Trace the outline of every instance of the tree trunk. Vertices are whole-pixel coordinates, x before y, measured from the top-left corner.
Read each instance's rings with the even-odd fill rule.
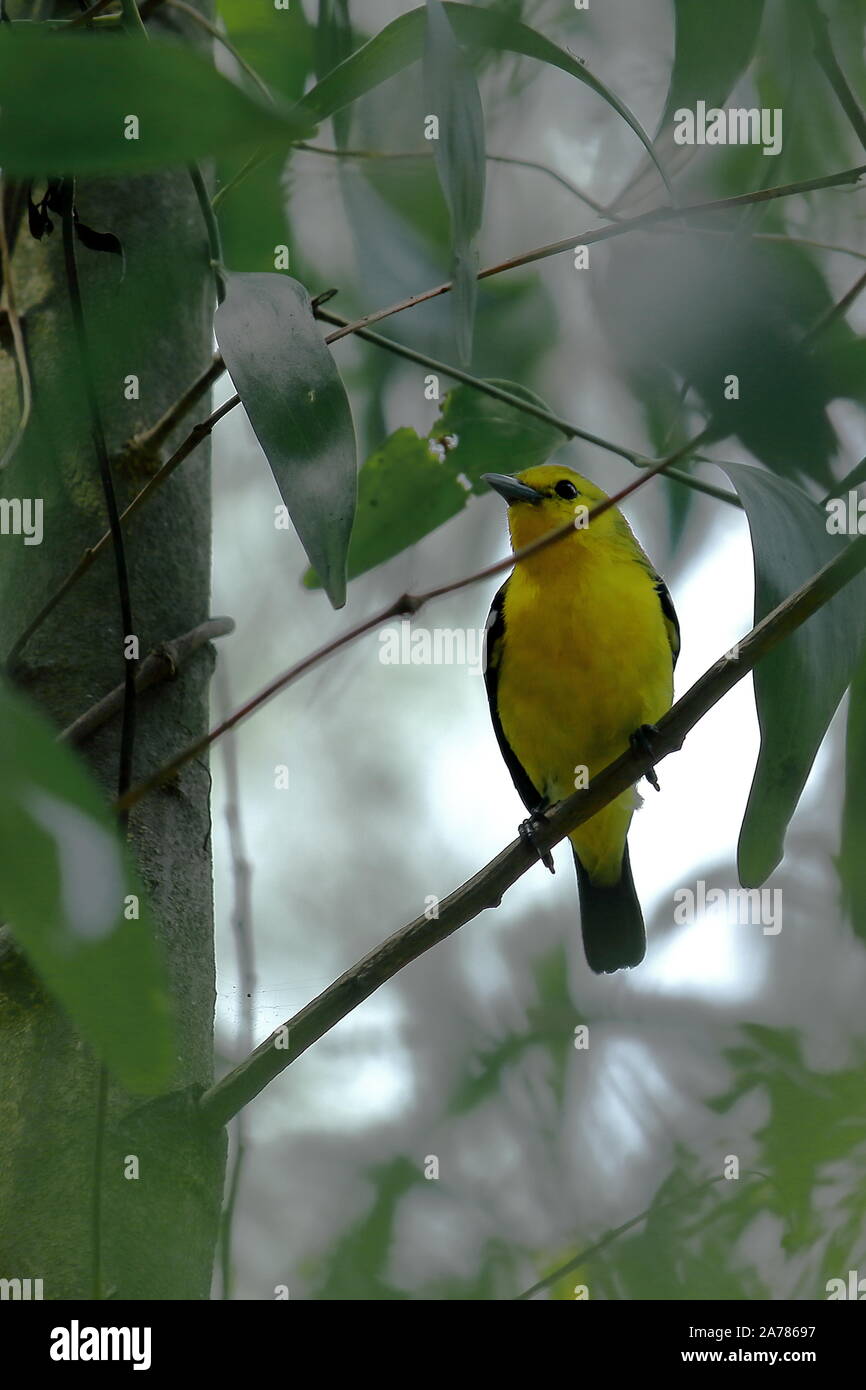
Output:
[[[191,1099],[211,1079],[214,990],[208,769],[201,759],[133,810],[129,828],[131,848],[150,898],[169,974],[179,1048],[172,1094],[145,1103],[111,1086],[102,1173],[102,1294],[122,1299],[208,1298],[224,1166],[223,1135],[203,1132],[193,1121]],[[121,508],[148,478],[146,466],[116,460],[124,441],[153,422],[206,367],[210,358],[213,284],[205,234],[189,177],[182,171],[152,177],[80,182],[76,199],[81,222],[121,238],[127,263],[122,280],[120,258],[78,246],[77,256],[87,327],[96,363],[98,391]],[[94,1176],[99,1065],[17,951],[5,952],[0,974],[0,1278],[43,1278],[45,1298],[92,1298]],[[34,384],[34,420],[2,483],[3,497],[44,498],[44,542],[25,548],[21,537],[0,536],[0,656],[5,657],[23,628],[58,582],[108,526],[77,359],[59,228],[39,243],[29,236],[25,214],[13,257],[15,293],[24,322]],[[208,616],[210,553],[208,449],[201,445],[126,528],[134,622],[142,657],[155,645],[195,626]],[[117,581],[111,553],[105,552],[28,643],[14,677],[23,691],[61,728],[124,678]],[[206,728],[211,655],[207,648],[192,658],[176,679],[139,698],[134,762],[136,780]],[[89,740],[83,753],[109,797],[116,793],[120,723],[117,718]],[[14,364],[6,334],[0,337],[0,417],[4,444],[18,415]],[[174,445],[207,410],[206,397],[168,443]]]

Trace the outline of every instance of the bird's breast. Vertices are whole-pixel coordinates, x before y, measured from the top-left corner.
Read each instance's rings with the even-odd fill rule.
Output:
[[[650,574],[634,561],[593,557],[592,563],[571,567],[578,571],[541,585],[519,565],[510,579],[505,596],[505,641],[499,673],[498,700],[500,717],[506,738],[537,789],[554,800],[574,790],[576,769],[585,765],[591,777],[626,749],[629,736],[640,724],[655,722],[669,708],[672,697],[672,658],[658,598]]]

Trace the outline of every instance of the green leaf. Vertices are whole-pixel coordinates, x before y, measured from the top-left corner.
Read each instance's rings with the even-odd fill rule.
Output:
[[[811,260],[799,248],[679,230],[661,231],[653,236],[652,275],[648,275],[645,249],[623,237],[613,246],[599,304],[600,315],[629,368],[644,372],[664,366],[691,385],[700,398],[714,440],[736,435],[749,451],[779,474],[811,477],[826,489],[832,480],[831,462],[837,439],[826,409],[835,392],[830,374],[820,368],[803,334],[815,322],[814,305],[826,302],[826,286]]]
[[[866,661],[862,661],[851,685],[847,718],[845,793],[838,867],[845,909],[850,915],[854,931],[862,940],[866,941],[866,836],[866,709]]]
[[[217,8],[231,42],[272,91],[292,102],[298,101],[303,93],[304,82],[313,62],[314,31],[306,19],[301,4],[293,4],[290,9],[277,9],[272,5],[250,5],[248,0],[219,0]]]
[[[349,549],[348,578],[352,579],[391,558],[418,541],[463,509],[469,496],[451,469],[430,448],[427,440],[420,438],[412,428],[400,428],[364,464],[359,473],[358,507]],[[319,587],[319,577],[311,569],[303,580],[308,588]]]
[[[312,112],[317,120],[323,120],[420,59],[422,55],[426,15],[423,6],[396,19],[320,81],[303,99],[304,107]],[[522,54],[556,67],[584,83],[604,99],[627,123],[643,144],[667,185],[667,180],[646,133],[628,108],[579,62],[540,33],[504,14],[467,4],[450,3],[446,0],[444,9],[459,42],[480,48]]]
[[[475,239],[482,222],[486,168],[484,122],[482,106],[475,77],[464,50],[458,43],[440,0],[428,0],[423,63],[425,100],[428,112],[438,117],[438,139],[433,142],[435,164],[451,219],[453,296],[459,362],[466,366],[471,359],[479,261]]]
[[[356,443],[350,407],[343,383],[311,311],[309,296],[303,286],[288,277],[271,273],[232,273],[227,276],[227,293],[215,316],[215,332],[225,363],[273,472],[278,488],[311,563],[320,576],[333,607],[345,604],[347,555],[356,503]]]
[[[722,105],[752,59],[763,17],[764,0],[730,0],[722,7],[708,6],[704,0],[674,0],[676,34],[674,59],[668,95],[659,130],[666,131],[677,109],[684,107],[693,108],[699,99],[704,100],[708,108]]]
[[[18,695],[0,683],[0,912],[44,983],[66,1011],[82,1035],[121,1084],[134,1093],[151,1094],[167,1085],[172,1072],[173,1040],[165,978],[151,924],[141,907],[139,920],[125,920],[125,899],[132,894],[142,901],[140,889],[101,795],[77,757],[56,741],[55,731]]]
[[[488,471],[514,473],[545,462],[552,452],[567,441],[559,429],[516,408],[462,384],[447,395],[440,416],[430,432],[430,438],[436,440],[456,436],[457,444],[449,450],[449,461],[456,474],[464,474],[477,495],[487,492],[487,485],[481,482],[481,475]],[[543,409],[550,409],[543,400],[530,390],[512,382],[497,380],[490,383]]]
[[[238,89],[190,47],[158,40],[142,44],[119,36],[25,32],[8,24],[0,27],[0,163],[7,175],[138,173],[196,161],[213,153],[270,144],[287,144],[312,134],[316,124],[301,107],[274,108]],[[129,139],[131,116],[138,121],[137,135]]]
[[[755,695],[761,735],[761,747],[739,840],[738,863],[741,884],[749,887],[760,886],[782,859],[785,834],[823,737],[860,660],[866,638],[866,577],[860,575],[760,662],[754,672]],[[748,465],[720,463],[738,493],[749,522],[755,563],[755,623],[760,620],[838,554],[844,540],[827,532],[828,515],[790,482]]]
[[[703,152],[700,147],[677,145],[674,140],[674,113],[682,107],[694,110],[697,99],[705,100],[707,108],[722,106],[754,55],[763,15],[764,0],[732,0],[723,6],[707,4],[705,0],[674,0],[675,28],[675,49],[668,94],[654,144],[655,153],[669,173],[677,172]],[[648,161],[642,161],[617,203],[617,207],[634,206],[654,191],[655,173]],[[710,153],[715,171],[728,152],[716,146]],[[745,146],[743,153],[748,160],[757,152]],[[736,189],[752,186],[751,180],[736,183]]]

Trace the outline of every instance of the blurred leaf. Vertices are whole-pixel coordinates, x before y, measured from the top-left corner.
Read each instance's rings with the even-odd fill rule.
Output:
[[[451,221],[452,255],[451,268],[459,363],[466,366],[471,359],[479,261],[475,240],[482,223],[486,171],[484,117],[476,80],[466,54],[457,41],[440,0],[427,0],[423,64],[425,99],[429,112],[438,118],[438,137],[433,143],[435,163]]]
[[[382,563],[414,544],[463,509],[469,495],[446,464],[412,428],[400,428],[363,464],[358,477],[358,506],[349,549],[348,575],[351,579]],[[304,577],[305,586],[319,588],[319,578],[312,569]]]
[[[248,0],[220,0],[218,8],[231,43],[273,91],[292,104],[301,98],[308,73],[312,70],[314,31],[307,21],[300,3],[287,10],[276,10],[273,5],[250,5]],[[289,248],[292,268],[295,264],[293,239],[287,216],[288,195],[284,183],[285,151],[277,151],[255,168],[217,206],[225,263],[237,270],[273,271],[275,248],[284,245]],[[216,169],[216,189],[224,187],[248,161],[248,154],[218,151]]]
[[[763,16],[764,0],[730,0],[724,7],[707,5],[704,0],[673,0],[675,20],[675,49],[668,94],[654,144],[656,154],[670,175],[709,151],[700,147],[677,145],[674,140],[674,113],[681,108],[694,108],[698,99],[703,99],[708,107],[721,107],[751,61],[754,54]],[[656,176],[652,165],[643,160],[616,203],[617,208],[638,201],[655,191]],[[726,151],[717,147],[710,152],[715,164]],[[748,182],[737,186],[738,190],[752,185]]]
[[[26,175],[139,172],[197,161],[212,153],[269,144],[287,145],[314,132],[315,122],[300,108],[278,110],[251,96],[229,82],[192,48],[158,40],[143,44],[101,35],[48,36],[3,25],[0,29],[0,88],[3,104],[0,125],[0,163],[7,174]],[[138,122],[137,138],[127,138],[127,120],[134,116]]]
[[[755,695],[762,744],[739,839],[738,864],[741,883],[748,887],[761,885],[782,859],[786,830],[828,726],[860,660],[866,636],[866,576],[861,574],[761,661],[754,670]],[[751,466],[727,463],[721,466],[730,478],[745,509],[751,533],[755,570],[755,619],[756,623],[839,553],[842,538],[827,533],[828,515],[791,483]]]
[[[55,731],[19,696],[0,684],[0,911],[42,980],[116,1079],[131,1092],[146,1094],[162,1089],[172,1077],[173,1039],[165,975],[138,885],[101,794],[75,755],[57,743]],[[140,904],[138,920],[125,920],[126,896],[135,894]]]
[[[324,119],[420,59],[422,55],[426,13],[421,7],[393,21],[306,94],[303,105],[319,120]],[[607,102],[627,123],[638,137],[655,163],[658,163],[648,136],[628,108],[580,63],[541,34],[504,14],[467,4],[450,3],[446,0],[444,10],[459,41],[464,45],[522,54],[557,67],[587,85]],[[664,180],[664,171],[658,166]]]
[[[862,1098],[866,1074],[862,1061],[852,1069],[813,1073],[802,1059],[802,1043],[795,1029],[778,1030],[756,1025],[745,1025],[743,1031],[751,1045],[726,1055],[738,1068],[742,1092],[756,1088],[765,1090],[769,1100],[769,1118],[756,1135],[762,1145],[756,1165],[774,1179],[765,1189],[767,1205],[785,1220],[786,1230],[782,1243],[785,1250],[796,1251],[821,1239],[826,1225],[826,1202],[821,1192],[829,1175],[824,1171],[831,1165],[847,1160],[866,1142],[866,1119],[863,1114]]]
[[[274,5],[250,5],[248,0],[218,0],[218,11],[232,44],[273,91],[292,103],[300,99],[303,91],[305,80],[313,65],[314,30],[305,17],[302,5],[293,3],[289,9],[276,9]]]
[[[356,503],[356,447],[351,412],[343,384],[311,310],[305,287],[283,275],[231,273],[227,277],[227,295],[215,315],[215,333],[229,372],[273,472],[277,485],[310,561],[321,576],[332,605],[337,609],[345,603],[347,553]]]
[[[320,80],[351,54],[353,47],[352,27],[350,22],[348,0],[318,0],[318,14],[314,44],[314,67],[316,78]],[[351,111],[344,109],[334,114],[333,125],[336,146],[341,147],[347,145],[351,123]]]
[[[675,20],[675,53],[668,95],[659,129],[665,131],[676,110],[683,107],[693,108],[699,99],[704,100],[707,108],[721,106],[752,59],[763,16],[764,0],[728,0],[724,7],[707,6],[704,0],[674,0]]]
[[[837,861],[845,909],[850,915],[854,931],[862,940],[866,940],[866,836],[866,661],[862,661],[851,685],[847,718],[845,794],[839,857]]]
[[[294,245],[287,213],[287,200],[282,184],[285,161],[281,153],[269,156],[245,175],[237,191],[230,190],[225,199],[219,201],[216,208],[222,244],[224,263],[237,271],[253,271],[274,272],[276,247],[286,246],[290,265],[295,266]],[[228,159],[217,162],[217,183],[221,188],[238,172],[237,160]]]
[[[387,1267],[392,1245],[397,1208],[408,1190],[424,1181],[421,1169],[406,1158],[399,1157],[374,1169],[368,1174],[374,1189],[369,1209],[330,1249],[314,1281],[313,1295],[316,1301],[390,1301],[407,1299],[408,1295],[389,1282],[387,1275]]]
[[[552,452],[567,441],[559,429],[492,397],[461,384],[445,397],[440,417],[430,431],[430,438],[436,440],[456,436],[456,445],[449,450],[449,459],[456,473],[466,475],[475,494],[484,494],[489,490],[480,477],[486,471],[514,473],[545,462]],[[545,402],[533,392],[514,382],[498,380],[490,383],[543,409],[549,409]]]
[[[746,448],[779,474],[810,476],[826,487],[831,481],[830,459],[837,445],[826,410],[836,392],[827,373],[816,369],[816,359],[802,335],[816,322],[815,306],[830,304],[821,275],[801,249],[733,237],[726,238],[681,231],[652,235],[652,275],[647,274],[647,246],[623,238],[612,251],[598,307],[629,371],[666,367],[693,385],[707,414],[712,439],[738,436]]]
[[[450,1100],[449,1112],[459,1115],[500,1095],[505,1071],[520,1062],[531,1048],[542,1048],[549,1052],[554,1069],[553,1084],[558,1100],[562,1102],[566,1061],[574,1044],[576,1027],[586,1022],[575,1008],[569,995],[566,954],[563,947],[557,947],[538,961],[535,967],[535,999],[527,1010],[526,1025],[522,1032],[510,1034],[475,1055],[471,1060],[468,1074],[462,1078]]]

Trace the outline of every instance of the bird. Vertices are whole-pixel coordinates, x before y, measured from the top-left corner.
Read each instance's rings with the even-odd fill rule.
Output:
[[[597,485],[566,466],[542,463],[512,475],[487,473],[482,478],[507,504],[511,546],[514,552],[572,520],[574,530],[518,562],[493,600],[486,628],[484,673],[490,712],[500,751],[530,818],[521,824],[521,836],[530,840],[545,810],[591,780],[632,745],[650,753],[656,723],[672,705],[674,669],[680,647],[680,628],[669,590],[645,554],[622,513],[612,506],[587,525],[588,512],[608,497]],[[632,786],[569,835],[576,865],[584,952],[591,971],[603,974],[638,965],[646,953],[646,931],[630,865],[627,837],[633,813],[642,800]],[[646,777],[658,788],[653,770]]]

